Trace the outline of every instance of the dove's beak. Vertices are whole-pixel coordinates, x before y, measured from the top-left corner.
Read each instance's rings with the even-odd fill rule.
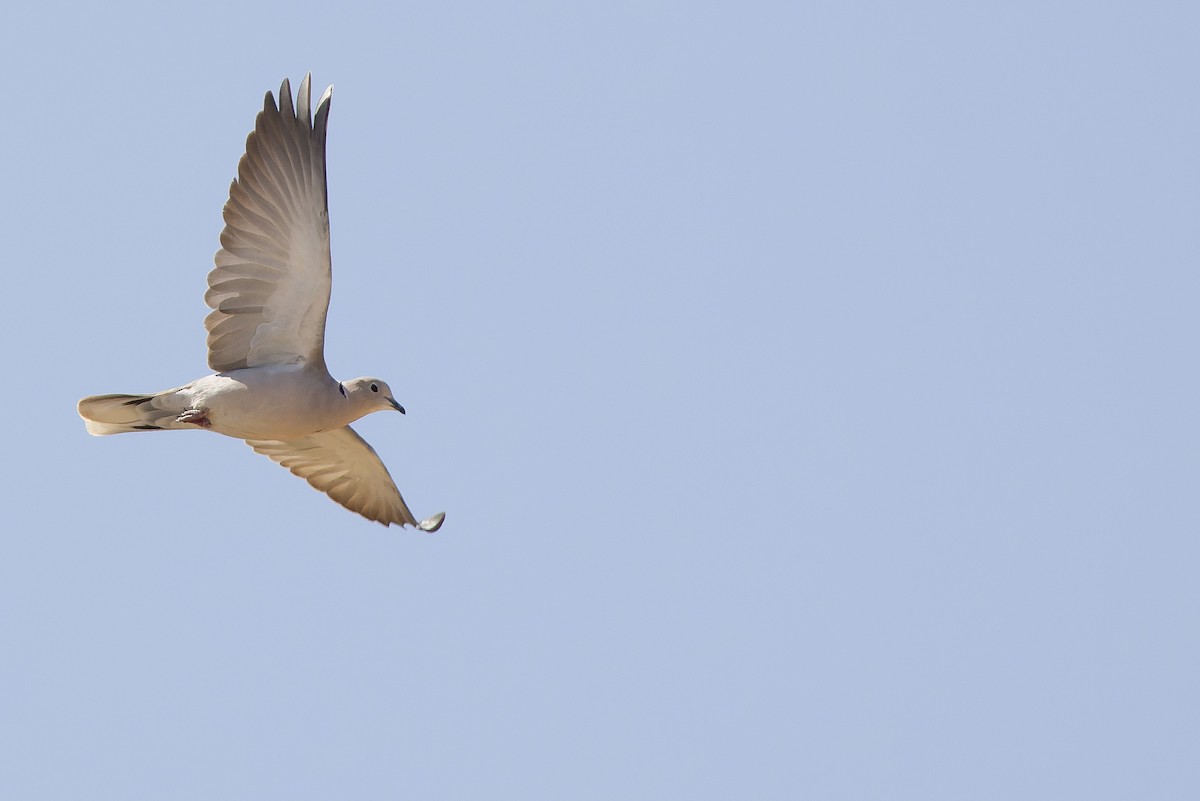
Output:
[[[405,409],[395,400],[391,398],[388,398],[388,402],[394,409],[398,411],[402,414],[405,414]]]

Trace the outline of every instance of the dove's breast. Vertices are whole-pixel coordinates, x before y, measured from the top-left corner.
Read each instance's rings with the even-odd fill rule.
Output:
[[[264,439],[289,441],[345,425],[344,399],[332,378],[317,376],[299,366],[251,368],[212,375],[198,380],[179,390],[189,401],[190,408],[206,410],[213,431],[242,439]]]

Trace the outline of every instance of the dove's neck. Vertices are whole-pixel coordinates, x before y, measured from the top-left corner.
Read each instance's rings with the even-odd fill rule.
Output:
[[[333,407],[330,411],[339,428],[350,424],[376,410],[370,398],[363,397],[360,393],[350,393],[342,383],[338,383],[335,389],[336,394],[333,401]]]

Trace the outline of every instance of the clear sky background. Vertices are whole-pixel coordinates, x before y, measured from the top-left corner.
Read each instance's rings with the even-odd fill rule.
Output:
[[[1190,2],[637,3],[31,4],[5,10],[3,160],[5,501],[0,512],[0,797],[8,799],[1193,799],[1200,795],[1200,530],[1197,354],[1200,14]],[[265,91],[312,70],[316,92],[335,83],[328,152],[334,271],[327,360],[338,378],[372,373],[387,379],[409,412],[361,421],[418,517],[446,510],[445,527],[433,536],[366,523],[237,441],[197,432],[89,438],[74,409],[81,395],[162,390],[206,374],[202,299],[230,180]]]

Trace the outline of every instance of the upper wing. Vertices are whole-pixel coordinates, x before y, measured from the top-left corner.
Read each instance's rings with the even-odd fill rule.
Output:
[[[319,100],[315,119],[310,118],[310,76],[306,76],[300,85],[295,110],[288,80],[282,82],[278,109],[270,92],[251,132],[223,213],[225,224],[205,300],[213,310],[206,318],[209,367],[219,372],[249,367],[307,361],[324,368],[323,339],[331,282],[331,270],[325,162],[326,127],[332,87]]]
[[[343,428],[311,435],[289,442],[262,440],[245,440],[253,449],[279,463],[346,508],[386,526],[393,523],[413,525],[430,532],[438,530],[444,518],[444,512],[419,522],[409,510],[384,465],[372,447],[348,426]]]

